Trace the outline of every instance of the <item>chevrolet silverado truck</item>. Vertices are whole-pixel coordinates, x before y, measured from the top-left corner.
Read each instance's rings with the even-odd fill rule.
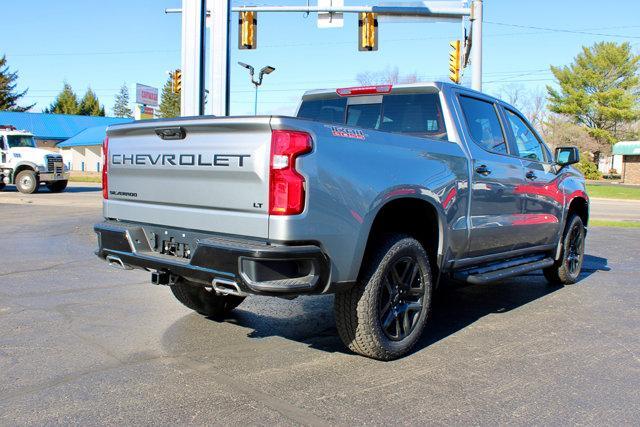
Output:
[[[589,205],[583,176],[572,166],[580,155],[575,147],[558,147],[554,155],[520,112],[502,101],[461,86],[444,83],[362,87],[309,91],[303,97],[295,117],[269,116],[247,117],[198,117],[145,121],[109,126],[104,146],[103,195],[105,221],[95,226],[98,239],[97,255],[116,268],[150,270],[152,284],[167,285],[182,304],[206,316],[223,316],[252,294],[291,298],[301,295],[335,293],[334,311],[338,333],[347,347],[356,353],[382,360],[397,358],[409,351],[419,338],[428,320],[435,288],[450,280],[483,284],[540,269],[552,284],[571,284],[577,281],[582,265]]]
[[[44,183],[51,192],[63,192],[68,184],[69,173],[63,162],[62,156],[36,147],[35,141],[32,134],[23,130],[18,130],[12,125],[0,125],[0,191],[8,184],[14,184],[21,193],[31,194],[38,191],[40,184]]]

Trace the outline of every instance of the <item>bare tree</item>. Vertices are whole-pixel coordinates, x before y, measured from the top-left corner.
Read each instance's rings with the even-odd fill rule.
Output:
[[[394,84],[413,83],[418,82],[418,77],[415,72],[407,75],[401,75],[399,71],[398,67],[388,67],[381,71],[368,71],[357,74],[356,79],[359,83],[364,86],[382,84]]]

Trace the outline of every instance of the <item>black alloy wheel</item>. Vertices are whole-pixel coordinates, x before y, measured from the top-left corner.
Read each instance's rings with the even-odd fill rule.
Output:
[[[384,277],[384,286],[380,288],[379,308],[378,313],[382,330],[389,340],[400,341],[411,334],[423,313],[423,305],[426,287],[422,281],[423,276],[420,272],[420,267],[414,257],[406,256],[395,261],[388,269]]]

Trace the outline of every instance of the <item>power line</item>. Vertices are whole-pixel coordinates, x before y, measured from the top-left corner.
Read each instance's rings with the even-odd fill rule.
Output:
[[[503,26],[518,28],[532,29],[553,32],[572,33],[574,34],[591,35],[609,37],[627,38],[636,39],[640,39],[640,36],[635,36],[615,34],[598,33],[582,30],[574,30],[558,28],[541,27],[517,24],[505,23],[490,21],[483,21],[484,23],[496,25]],[[607,29],[634,28],[639,26],[625,26],[623,27],[610,27]]]

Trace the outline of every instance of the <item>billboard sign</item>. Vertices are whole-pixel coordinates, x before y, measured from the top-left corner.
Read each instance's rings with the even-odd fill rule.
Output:
[[[148,86],[137,83],[136,86],[136,103],[152,106],[158,106],[158,89],[153,87]]]

